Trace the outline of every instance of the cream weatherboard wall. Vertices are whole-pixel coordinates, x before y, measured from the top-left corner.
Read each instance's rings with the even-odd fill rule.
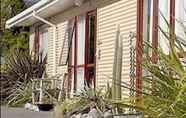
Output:
[[[63,44],[63,42],[65,38],[65,34],[67,27],[67,21],[75,16],[86,13],[86,11],[89,11],[94,9],[96,8],[88,3],[80,7],[74,7],[69,9],[64,12],[58,14],[50,18],[49,20],[55,24],[56,24],[57,27],[55,44],[56,56],[55,55],[56,63],[56,74],[60,74],[67,73],[67,66],[60,66],[59,64],[60,56]],[[50,37],[49,40],[49,53],[48,62],[50,63],[48,67],[48,71],[50,74],[51,76],[54,72],[54,57],[53,55],[54,51],[54,47],[52,42],[54,41],[53,37]],[[53,29],[51,28],[49,28],[49,35],[52,36],[53,34]]]
[[[122,78],[125,82],[129,83],[130,79],[129,72],[130,74],[130,42],[129,33],[131,32],[135,32],[136,30],[136,21],[137,11],[136,12],[137,5],[137,1],[135,0],[121,0],[108,5],[107,2],[101,0],[98,8],[97,9],[97,48],[100,56],[99,58],[101,59],[97,59],[97,85],[100,86],[105,86],[108,79],[105,75],[112,77],[112,69],[114,57],[114,41],[116,37],[116,31],[118,23],[120,26],[121,33],[123,36],[123,59],[122,74]],[[128,95],[129,90],[123,90],[123,94],[127,94]]]
[[[97,55],[96,74],[96,85],[100,87],[104,87],[107,83],[107,81],[111,81],[105,75],[112,77],[112,70],[114,55],[114,42],[116,34],[116,27],[119,23],[120,25],[121,34],[124,36],[123,43],[123,66],[122,77],[125,82],[129,82],[130,62],[130,44],[129,35],[130,31],[135,32],[136,28],[136,14],[137,0],[92,0],[92,1],[85,4],[80,7],[75,7],[71,8],[48,19],[49,20],[57,26],[57,30],[55,44],[55,51],[56,53],[55,58],[54,55],[54,47],[53,42],[54,40],[52,36],[53,34],[53,30],[52,28],[48,28],[49,35],[48,42],[48,74],[50,75],[54,74],[54,58],[56,59],[56,74],[67,72],[67,67],[65,66],[59,66],[59,59],[62,46],[64,39],[65,32],[67,25],[67,20],[75,16],[82,14],[86,12],[97,8],[97,52],[96,57]],[[124,90],[124,93],[128,94],[128,90]]]

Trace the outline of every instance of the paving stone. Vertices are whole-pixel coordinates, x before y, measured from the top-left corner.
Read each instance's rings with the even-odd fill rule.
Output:
[[[27,110],[23,108],[11,108],[3,106],[1,106],[1,118],[54,118],[53,113],[54,112],[36,112]]]

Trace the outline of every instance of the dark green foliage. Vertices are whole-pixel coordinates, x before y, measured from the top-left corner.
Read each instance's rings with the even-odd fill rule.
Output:
[[[3,33],[3,36],[1,40],[0,39],[0,43],[1,51],[0,49],[1,56],[5,57],[6,60],[6,56],[16,49],[27,50],[29,46],[28,47],[29,42],[28,44],[29,41],[28,36],[29,33],[25,32],[21,32],[13,34],[12,32],[8,31],[7,31]]]
[[[6,61],[6,57],[12,50],[17,49],[28,49],[28,30],[24,30],[23,28],[14,28],[10,30],[6,29],[5,26],[6,21],[12,17],[16,15],[22,11],[26,8],[23,1],[21,0],[1,0],[1,2],[0,7],[1,5],[0,14],[0,49],[1,47],[0,53],[2,58],[3,56]]]
[[[46,58],[46,56],[43,60],[42,56],[39,56],[39,58],[33,58],[30,54],[29,56],[29,51],[16,50],[12,52],[12,53],[8,58],[5,65],[5,69],[3,73],[1,75],[1,96],[5,99],[10,95],[18,88],[17,84],[18,85],[25,83],[24,85],[27,85],[27,83],[31,82],[31,79],[36,78],[41,78],[45,70]]]
[[[10,18],[16,15],[25,9],[26,7],[23,1],[21,0],[1,0],[1,18],[5,20],[5,21]]]

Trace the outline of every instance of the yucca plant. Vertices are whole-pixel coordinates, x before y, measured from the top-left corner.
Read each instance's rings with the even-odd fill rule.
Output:
[[[179,39],[171,28],[169,28],[169,32],[165,32],[161,27],[159,27],[159,31],[163,34],[166,39],[164,40],[168,40],[169,44],[168,43],[169,49],[169,54],[163,53],[165,52],[159,46],[158,49],[153,49],[151,45],[147,42],[144,42],[144,47],[146,46],[150,48],[156,53],[158,58],[157,63],[152,62],[149,58],[146,53],[144,53],[143,60],[143,69],[149,74],[142,77],[143,85],[143,89],[139,90],[142,94],[143,98],[140,102],[144,104],[138,104],[138,98],[133,97],[132,99],[136,101],[136,104],[130,103],[130,101],[128,100],[115,101],[112,103],[117,104],[118,104],[123,107],[127,108],[131,108],[131,107],[135,109],[135,111],[140,111],[144,113],[143,117],[148,118],[186,118],[186,68],[185,64],[186,58],[186,51],[185,53],[186,45],[186,40],[179,37]],[[120,86],[127,88],[131,90],[130,85],[129,85],[124,82],[120,82],[123,84]],[[186,31],[186,27],[183,25],[183,30]],[[136,91],[137,87],[135,90],[132,91]],[[168,21],[167,24],[169,26]],[[186,39],[186,34],[185,37]]]

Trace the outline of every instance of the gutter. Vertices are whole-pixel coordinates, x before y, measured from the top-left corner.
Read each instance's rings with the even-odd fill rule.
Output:
[[[54,53],[53,51],[54,56],[53,54],[54,58],[53,62],[54,60],[54,69],[53,67],[54,72],[53,75],[57,74],[56,73],[56,32],[57,26],[56,25],[52,23],[37,15],[36,14],[35,10],[34,12],[33,10],[32,16],[37,19],[50,26],[53,28],[53,46],[54,50],[53,48]]]
[[[30,14],[34,11],[32,10],[37,10],[46,5],[50,3],[51,2],[53,1],[51,0],[41,0],[41,1],[31,7],[20,13],[16,16],[12,18],[7,21],[6,20],[6,24],[10,24],[6,26],[6,28],[10,28],[14,23],[15,25],[15,21],[17,21],[23,18],[24,17],[30,16],[28,15]]]
[[[74,2],[76,6],[77,4],[81,4],[85,1],[84,0],[39,0],[41,1],[37,3],[31,7],[23,11],[22,12],[6,21],[6,28],[8,29],[12,27],[21,26],[29,26],[37,22],[37,19],[33,18],[32,14],[34,10],[38,15],[39,15],[44,18],[46,18],[63,11],[73,6],[74,6]],[[77,1],[79,2],[77,3],[76,3]]]
[[[21,22],[25,20],[25,19],[29,19],[30,15],[31,17],[34,10],[35,12],[36,13],[40,13],[41,11],[46,9],[51,6],[60,1],[61,0],[41,0],[41,1],[29,8],[22,12],[10,19],[6,21],[6,28],[8,29]]]

